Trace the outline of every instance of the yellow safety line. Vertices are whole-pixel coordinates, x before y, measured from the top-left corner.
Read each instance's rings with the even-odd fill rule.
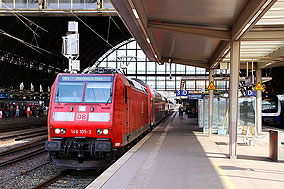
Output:
[[[235,188],[228,176],[227,176],[223,170],[217,162],[216,165],[218,169],[218,170],[224,178],[230,189],[235,189]]]

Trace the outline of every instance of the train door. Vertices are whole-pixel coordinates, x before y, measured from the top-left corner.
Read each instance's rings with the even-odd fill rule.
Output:
[[[132,115],[131,117],[132,109],[132,99],[130,98],[128,98],[128,123],[127,127],[128,125],[127,130],[128,135],[131,131],[130,128],[131,130],[131,126],[132,124],[131,125],[132,120],[131,122]]]
[[[152,125],[156,124],[155,123],[155,99],[152,99],[152,116],[151,114],[152,118]]]

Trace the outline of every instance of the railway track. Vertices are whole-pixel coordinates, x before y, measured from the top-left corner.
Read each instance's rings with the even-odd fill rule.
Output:
[[[39,147],[38,147],[35,149],[26,153],[24,153],[18,156],[10,158],[11,159],[5,160],[0,162],[0,168],[6,166],[11,165],[18,162],[29,158],[43,153],[46,153],[45,147],[43,146]],[[15,151],[11,150],[2,152],[2,156],[6,156],[10,154],[12,154],[18,152],[22,150],[26,150],[32,147],[26,147],[22,149],[16,149]],[[42,142],[41,146],[43,144]],[[34,145],[33,148],[35,147]]]
[[[47,138],[45,138],[29,143],[13,148],[0,152],[0,157],[4,156],[18,152],[31,148],[33,148],[39,146],[44,145]]]
[[[73,188],[71,189],[80,188],[84,188],[87,186],[100,175],[103,171],[104,170],[93,170],[81,171],[69,170],[65,170],[49,179],[34,187],[34,189],[39,189],[46,188],[50,189],[65,188]]]
[[[11,138],[15,138],[15,140],[20,140],[28,138],[36,137],[37,136],[41,136],[47,134],[47,128],[39,128],[41,129],[30,130],[32,129],[20,131],[17,131],[10,133],[5,134],[1,134],[0,141],[3,140],[9,139]]]

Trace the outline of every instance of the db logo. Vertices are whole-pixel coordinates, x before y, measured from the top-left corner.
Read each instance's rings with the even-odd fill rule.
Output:
[[[87,120],[87,114],[85,113],[77,113],[77,120]]]

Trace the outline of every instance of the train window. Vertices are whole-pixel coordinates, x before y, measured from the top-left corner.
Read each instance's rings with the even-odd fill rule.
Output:
[[[279,99],[263,99],[262,104],[262,112],[265,113],[276,113],[278,108],[278,102],[277,100]]]
[[[111,103],[112,101],[112,89],[113,83],[111,82],[86,82],[86,84],[85,97],[84,102],[89,103]]]
[[[57,89],[55,97],[55,102],[62,103],[71,102],[82,102],[84,86],[84,82],[58,82]]]

